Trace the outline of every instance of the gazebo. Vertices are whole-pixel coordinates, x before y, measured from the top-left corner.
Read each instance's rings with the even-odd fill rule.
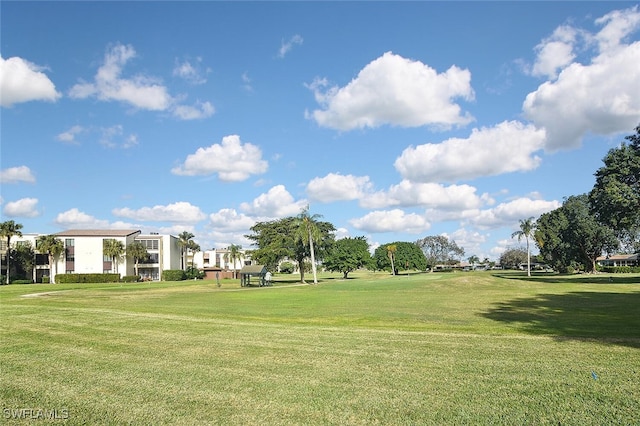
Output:
[[[255,277],[255,283],[259,286],[263,286],[268,284],[265,278],[267,271],[266,266],[262,265],[246,265],[239,271],[240,277],[240,282],[242,287],[248,286],[252,285],[251,281],[251,277]]]

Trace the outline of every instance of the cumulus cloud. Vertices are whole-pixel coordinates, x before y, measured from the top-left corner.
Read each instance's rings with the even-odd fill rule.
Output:
[[[129,78],[122,78],[123,67],[132,59],[136,57],[136,50],[130,45],[117,44],[106,51],[103,63],[98,70],[93,83],[84,82],[74,85],[68,94],[73,98],[81,98],[94,97],[104,101],[118,101],[127,103],[139,109],[159,111],[168,109],[172,103],[172,99],[166,87],[159,83],[158,79],[140,74]]]
[[[3,107],[10,107],[18,103],[39,100],[54,102],[61,97],[60,93],[56,91],[55,86],[43,71],[43,68],[19,57],[12,57],[5,60],[0,55],[0,105]]]
[[[278,57],[283,59],[290,50],[296,45],[302,45],[303,39],[301,36],[296,34],[286,41],[284,39],[282,42],[280,48],[278,52]]]
[[[158,205],[151,207],[144,207],[136,210],[128,208],[113,209],[112,212],[115,216],[122,217],[139,221],[154,221],[163,222],[186,223],[196,223],[206,218],[206,216],[198,207],[186,202],[177,202],[167,205]]]
[[[3,214],[9,217],[23,217],[28,218],[35,217],[40,215],[40,213],[37,209],[38,199],[34,198],[23,198],[17,201],[7,202],[3,208]]]
[[[301,200],[295,201],[292,195],[286,189],[284,185],[276,185],[267,192],[262,194],[249,203],[242,203],[240,206],[241,210],[253,216],[270,219],[275,218],[280,218],[299,214],[306,205],[308,204],[306,200]]]
[[[315,99],[322,107],[307,115],[316,121],[319,125],[344,131],[367,127],[374,128],[386,124],[405,127],[416,127],[428,125],[445,128],[455,125],[466,125],[474,119],[469,113],[463,113],[459,105],[452,100],[458,98],[469,101],[474,99],[474,92],[470,84],[471,73],[455,66],[440,74],[428,65],[387,52],[364,67],[359,73],[357,77],[344,87],[330,87],[326,79],[317,79],[308,86],[314,93]]]
[[[407,213],[399,209],[383,211],[380,210],[371,212],[360,218],[349,220],[350,224],[357,229],[367,232],[375,233],[386,232],[400,232],[416,234],[430,229],[430,224],[425,217],[414,213]]]
[[[316,177],[309,182],[306,189],[307,194],[311,200],[328,203],[328,202],[344,200],[354,200],[362,197],[373,188],[368,176],[362,176],[344,175],[337,173],[330,173],[324,177]]]
[[[474,129],[468,139],[453,138],[440,143],[431,143],[408,147],[394,163],[396,169],[406,179],[421,182],[450,182],[519,171],[528,171],[537,168],[541,159],[533,153],[544,148],[545,132],[529,125],[515,121],[501,123],[491,128]]]
[[[93,228],[100,229],[112,229],[108,220],[101,220],[83,212],[76,208],[73,208],[58,214],[54,220],[54,223],[59,226],[66,229],[71,229],[75,228],[80,229],[89,229]]]
[[[29,167],[25,166],[18,166],[16,167],[11,167],[0,171],[0,183],[4,184],[17,183],[23,182],[26,183],[35,183],[36,181],[35,177]]]
[[[172,174],[190,176],[218,174],[220,180],[228,182],[244,181],[252,175],[265,173],[268,168],[268,162],[262,159],[262,152],[259,147],[249,143],[242,143],[238,135],[230,135],[223,138],[221,144],[214,144],[206,148],[200,148],[193,154],[188,155],[183,164],[172,169]]]
[[[503,226],[510,226],[519,222],[522,218],[532,217],[536,218],[543,214],[561,207],[561,203],[555,199],[551,201],[522,197],[511,201],[499,204],[491,209],[481,210],[475,214],[468,217],[468,222],[476,226],[481,229],[495,228]]]
[[[391,186],[388,191],[380,191],[367,195],[360,200],[360,206],[367,208],[383,208],[395,206],[404,207],[418,206],[448,210],[461,210],[475,208],[479,208],[483,203],[483,197],[478,196],[474,187],[467,185],[454,185],[446,186],[434,183],[418,183],[406,180],[402,180],[399,184]]]
[[[257,223],[255,219],[242,213],[238,213],[235,209],[225,208],[209,215],[210,224],[213,229],[221,232],[244,231],[248,232],[251,227]]]
[[[211,103],[199,101],[192,105],[181,104],[182,97],[173,97],[159,78],[148,75],[140,74],[129,76],[123,76],[125,66],[138,55],[132,45],[117,44],[107,49],[104,59],[95,76],[93,82],[81,82],[73,86],[69,92],[69,96],[76,99],[82,99],[93,97],[102,101],[118,101],[132,106],[138,109],[152,111],[167,111],[177,118],[183,120],[190,120],[207,118],[214,114],[215,110]],[[209,71],[195,66],[189,62],[177,63],[174,74],[185,79],[193,84],[201,84],[206,81],[204,74]]]
[[[597,44],[597,53],[588,64],[572,62],[560,70],[557,79],[542,83],[535,92],[528,94],[523,104],[523,114],[537,126],[546,128],[547,138],[545,148],[550,151],[574,148],[580,145],[582,137],[588,132],[605,135],[628,131],[636,125],[640,119],[640,97],[634,95],[640,92],[640,40],[626,45],[625,38],[640,27],[640,13],[637,6],[624,10],[612,12],[594,21],[603,28],[593,36],[585,35],[585,40],[595,40]],[[561,62],[555,61],[554,66],[561,67]],[[565,58],[571,57],[565,54]]]
[[[576,56],[573,50],[577,34],[577,30],[569,26],[561,26],[556,29],[551,37],[544,39],[535,49],[537,53],[535,62],[530,72],[535,76],[543,76],[551,78],[557,77],[558,70],[563,68],[570,64]]]

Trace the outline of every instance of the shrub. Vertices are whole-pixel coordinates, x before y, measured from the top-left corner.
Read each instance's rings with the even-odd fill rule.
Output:
[[[281,273],[293,274],[295,267],[293,263],[289,262],[282,262],[279,267],[280,274]]]
[[[126,283],[137,282],[141,280],[141,277],[138,275],[132,275],[130,276],[123,276],[121,280],[121,281]]]
[[[181,270],[166,270],[162,272],[162,280],[165,281],[181,281],[186,279],[186,276],[185,271]]]
[[[186,279],[203,279],[205,275],[204,271],[202,271],[195,267],[191,266],[192,267],[188,267],[185,273]]]
[[[50,283],[50,279],[49,276],[43,276],[42,278],[42,282],[43,284],[47,284]]]
[[[120,281],[120,275],[111,273],[89,273],[85,274],[56,274],[56,283],[111,283]],[[43,281],[44,283],[44,276]]]
[[[20,279],[12,281],[12,284],[31,284],[34,282],[30,279]]]

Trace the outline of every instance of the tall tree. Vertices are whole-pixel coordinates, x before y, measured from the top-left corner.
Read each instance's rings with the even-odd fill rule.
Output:
[[[587,194],[567,197],[561,207],[540,216],[538,220],[535,235],[536,242],[545,261],[561,271],[565,271],[573,263],[584,266],[587,271],[594,272],[596,268],[596,259],[605,253],[609,253],[617,249],[619,243],[612,229],[598,222],[590,210],[589,201]]]
[[[397,250],[397,245],[395,244],[390,244],[386,246],[387,254],[391,264],[391,267],[392,275],[396,275],[395,271],[396,271],[394,263],[394,260],[395,254]]]
[[[535,224],[534,217],[530,217],[527,219],[520,219],[520,229],[512,234],[511,237],[513,238],[517,237],[519,243],[523,237],[526,241],[527,257],[527,275],[531,277],[531,270],[530,239],[533,238],[534,233],[535,229]]]
[[[604,166],[597,170],[595,174],[596,180],[595,184],[589,195],[592,210],[600,222],[612,228],[630,251],[640,251],[640,124],[635,128],[636,134],[624,137],[629,143],[622,143],[619,147],[611,149],[603,159]]]
[[[508,248],[500,255],[499,261],[502,268],[516,268],[527,260],[528,256],[527,251],[520,247],[514,247]]]
[[[196,236],[189,231],[184,231],[178,235],[178,245],[181,250],[182,269],[186,271],[187,261],[187,256],[191,240]]]
[[[112,260],[112,267],[115,273],[118,274],[118,265],[127,251],[123,242],[115,239],[104,239],[103,242],[103,254],[111,258]]]
[[[300,281],[304,283],[304,260],[310,256],[310,249],[308,244],[304,244],[304,239],[299,237],[300,223],[297,217],[287,217],[277,220],[257,223],[250,229],[253,233],[245,236],[258,248],[251,252],[252,259],[272,270],[276,269],[280,261],[287,259],[295,260],[299,264]],[[321,238],[314,240],[315,257],[319,260],[323,259],[327,252],[334,243],[334,235],[335,227],[329,222],[320,221],[316,223]]]
[[[57,259],[65,250],[63,241],[53,235],[43,235],[38,238],[36,242],[36,250],[39,252],[48,254],[49,266],[50,283],[55,283],[55,276],[57,273]]]
[[[407,242],[394,242],[389,244],[379,246],[374,253],[372,262],[378,270],[391,270],[403,268],[405,270],[417,270],[424,271],[427,267],[426,259],[423,252],[415,243]],[[395,250],[393,253],[394,264],[392,266],[389,254],[389,246],[395,246]]]
[[[16,272],[16,276],[25,279],[34,279],[35,253],[33,246],[29,241],[24,241],[24,242],[17,244],[11,252],[13,261],[12,263]]]
[[[342,272],[344,280],[348,278],[348,274],[353,271],[369,264],[371,257],[369,250],[369,245],[363,235],[362,237],[350,238],[350,237],[337,240],[334,245],[325,258],[323,264],[328,270]]]
[[[456,242],[443,235],[437,236],[427,236],[415,242],[422,250],[426,258],[428,267],[432,270],[437,265],[441,264],[445,265],[455,262],[464,256],[464,249],[458,246]]]
[[[241,257],[241,246],[233,244],[231,244],[228,248],[228,256],[229,260],[233,267],[234,279],[237,278],[237,270],[236,263]]]
[[[22,235],[21,229],[23,228],[23,225],[11,220],[4,222],[0,223],[0,236],[6,239],[7,246],[6,253],[6,284],[10,284],[10,252],[11,248],[10,243],[13,236],[21,237]]]
[[[317,285],[317,269],[315,257],[314,240],[320,240],[320,231],[317,224],[317,220],[322,216],[318,214],[311,215],[309,211],[309,206],[307,205],[297,217],[297,238],[302,241],[305,246],[308,244],[311,261],[312,272],[313,276],[313,283]]]
[[[147,249],[145,245],[139,241],[134,241],[126,247],[126,254],[134,259],[134,263],[135,275],[139,275],[139,261],[147,259],[149,255]]]

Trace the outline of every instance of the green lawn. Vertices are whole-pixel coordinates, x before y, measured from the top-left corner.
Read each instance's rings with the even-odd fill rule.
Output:
[[[472,272],[448,274],[420,274],[391,277],[385,274],[353,274],[353,279],[342,280],[339,275],[322,275],[320,285],[296,285],[293,279],[277,276],[273,288],[241,288],[238,281],[202,282],[72,285],[18,285],[0,286],[0,417],[8,423],[32,423],[36,418],[55,415],[68,424],[192,424],[285,425],[296,424],[383,425],[450,424],[577,425],[640,424],[640,275],[526,276],[521,273]]]

